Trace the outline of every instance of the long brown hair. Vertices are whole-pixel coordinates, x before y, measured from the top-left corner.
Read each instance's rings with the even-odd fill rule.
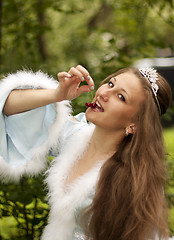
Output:
[[[92,204],[84,214],[90,218],[86,231],[86,235],[92,235],[93,240],[134,240],[155,239],[155,234],[157,234],[159,239],[168,237],[166,201],[164,193],[166,176],[165,155],[161,122],[160,121],[159,110],[152,91],[150,83],[140,73],[138,69],[130,68],[125,68],[107,78],[107,79],[125,72],[133,72],[140,80],[144,89],[146,97],[139,110],[135,118],[136,128],[136,134],[126,136],[121,143],[118,150],[111,158],[106,161],[101,170],[99,180],[96,188],[96,192]],[[169,106],[171,99],[171,91],[170,87],[164,78],[159,75],[158,85],[159,89],[157,95],[162,114],[164,114]]]

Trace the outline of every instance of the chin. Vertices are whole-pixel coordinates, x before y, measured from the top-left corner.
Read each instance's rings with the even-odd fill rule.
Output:
[[[86,117],[89,122],[90,120],[89,121],[88,116],[90,116],[89,109],[89,107],[85,112]]]
[[[86,117],[87,120],[95,125],[97,125],[99,118],[97,121],[97,117],[95,113],[96,112],[91,111],[90,108],[88,108],[85,113]]]
[[[86,119],[90,122],[95,124],[95,120],[96,116],[94,116],[94,113],[89,109],[91,108],[88,108],[85,113],[86,117]]]

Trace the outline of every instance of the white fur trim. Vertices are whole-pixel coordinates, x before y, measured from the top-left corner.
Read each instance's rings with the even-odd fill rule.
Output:
[[[12,167],[7,163],[0,157],[0,177],[4,182],[13,181],[18,181],[21,176],[25,174],[31,176],[37,175],[39,173],[45,168],[47,160],[46,156],[50,148],[54,148],[57,147],[58,141],[59,136],[66,119],[70,116],[71,109],[70,106],[69,101],[63,101],[56,104],[56,109],[57,115],[54,123],[49,130],[49,135],[47,141],[39,147],[32,152],[32,158],[26,165],[19,167]],[[58,82],[51,77],[39,71],[39,72],[34,73],[31,71],[19,71],[15,74],[10,74],[0,82],[0,95],[3,97],[7,96],[13,89],[20,88],[26,88],[30,87],[35,88],[43,88],[52,89],[57,87]]]
[[[89,126],[80,130],[81,131],[71,138],[63,148],[61,153],[59,157],[55,158],[53,165],[48,172],[48,176],[46,180],[49,188],[49,203],[51,207],[48,225],[46,227],[42,236],[42,240],[72,240],[73,231],[76,225],[75,212],[76,214],[77,209],[88,205],[92,202],[91,193],[95,192],[96,183],[98,178],[98,174],[103,161],[98,162],[92,169],[72,182],[69,186],[65,186],[66,179],[73,166],[78,159],[82,156],[89,142],[91,135],[93,131],[93,127]]]

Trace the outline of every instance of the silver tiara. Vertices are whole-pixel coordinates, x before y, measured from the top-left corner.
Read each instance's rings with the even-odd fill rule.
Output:
[[[157,96],[157,92],[159,88],[156,82],[158,79],[157,71],[153,68],[152,68],[146,67],[148,68],[140,68],[139,70],[142,75],[150,82],[152,90],[155,96],[156,98]]]

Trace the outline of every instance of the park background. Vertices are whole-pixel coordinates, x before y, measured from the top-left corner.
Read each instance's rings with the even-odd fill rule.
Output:
[[[100,81],[104,79],[107,75],[114,72],[120,68],[128,66],[134,66],[137,60],[147,58],[172,58],[174,54],[174,0],[54,0],[0,0],[0,76],[1,78],[8,73],[12,73],[22,69],[26,69],[36,71],[40,70],[51,75],[56,79],[58,71],[66,71],[71,67],[80,64],[86,67],[95,81],[95,89],[99,85]],[[27,240],[34,240],[39,239],[47,220],[49,209],[46,197],[47,189],[43,183],[44,175],[41,173],[37,178],[27,179],[24,176],[18,184],[10,184],[0,183],[0,239],[7,240],[7,239],[14,240],[20,239]],[[169,223],[171,235],[174,235],[174,125],[173,121],[174,103],[163,120],[164,134],[167,154],[168,174],[168,179],[165,191],[170,210],[169,215]],[[75,109],[74,114],[85,110],[85,102],[90,101],[92,97],[91,93],[87,93],[71,103]]]

